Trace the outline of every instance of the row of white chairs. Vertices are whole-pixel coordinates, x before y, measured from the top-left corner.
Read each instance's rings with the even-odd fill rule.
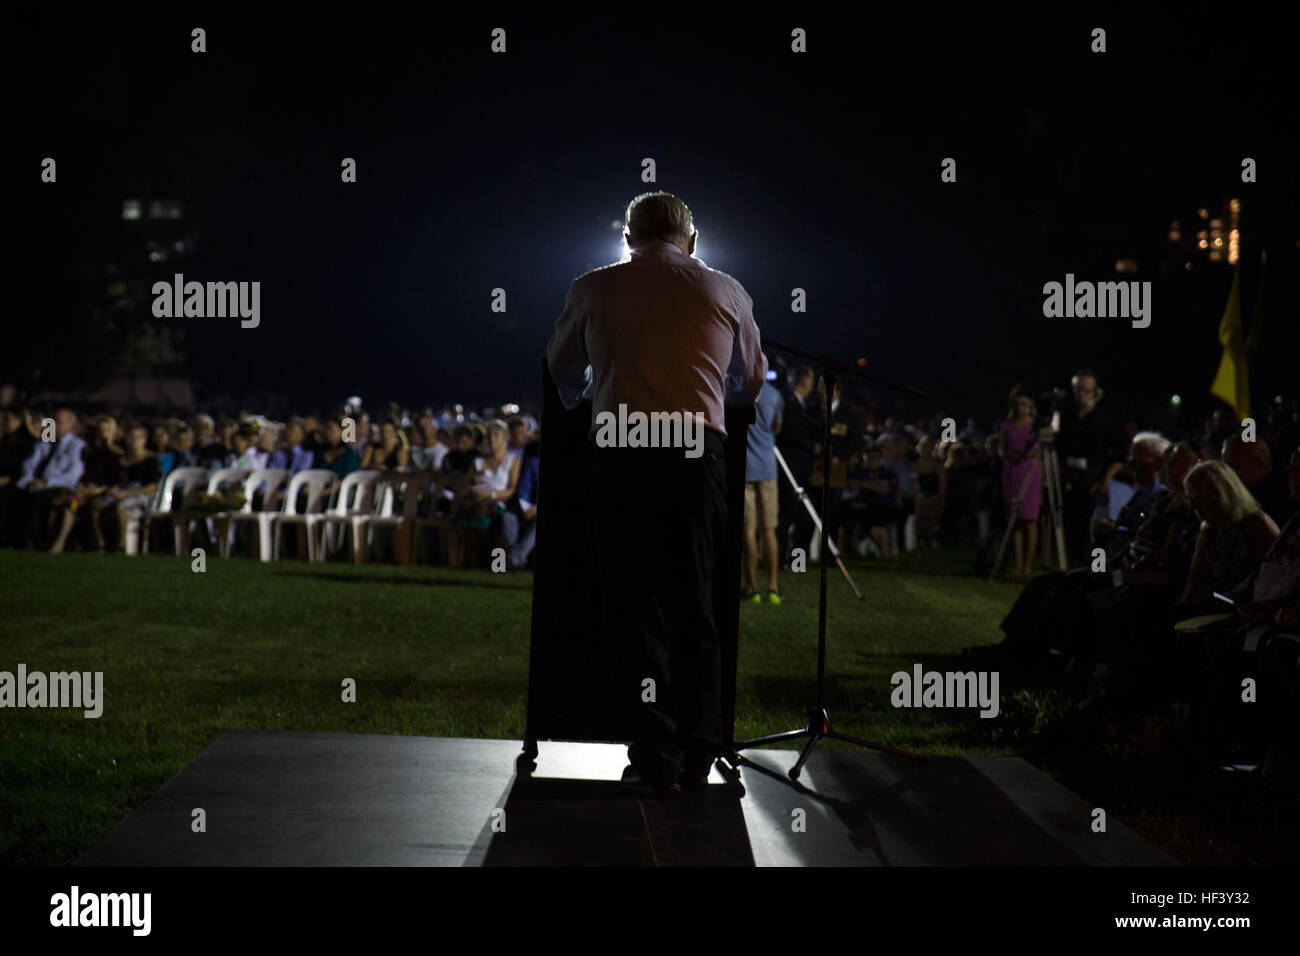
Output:
[[[428,477],[388,475],[380,471],[358,470],[340,480],[329,470],[309,469],[290,476],[286,469],[220,469],[210,474],[203,468],[175,468],[160,483],[146,518],[124,529],[124,549],[129,555],[148,550],[149,530],[156,519],[172,523],[175,554],[188,556],[190,537],[198,521],[209,520],[221,557],[229,557],[238,524],[250,525],[261,561],[279,560],[285,531],[298,529],[309,561],[321,561],[341,543],[356,563],[365,562],[379,528],[394,529],[394,555],[398,564],[410,564],[420,532],[432,526],[440,529],[444,559],[456,564],[457,551],[455,527],[445,519],[417,517],[420,493],[432,486]],[[239,509],[213,512],[196,508],[199,497],[223,492],[242,485],[243,504]],[[262,491],[261,510],[254,510],[255,495]]]

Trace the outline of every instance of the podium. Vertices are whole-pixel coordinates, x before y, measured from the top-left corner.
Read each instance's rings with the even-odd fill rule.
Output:
[[[524,748],[516,763],[520,775],[530,775],[535,768],[539,741],[628,742],[632,738],[613,700],[615,648],[603,625],[593,491],[594,448],[588,436],[593,418],[590,400],[566,411],[543,358],[542,365],[542,445],[539,468],[529,675]],[[717,550],[713,594],[714,615],[721,649],[723,755],[735,764],[734,726],[743,525],[743,500],[748,426],[756,416],[752,406],[726,409],[727,522],[723,539]]]

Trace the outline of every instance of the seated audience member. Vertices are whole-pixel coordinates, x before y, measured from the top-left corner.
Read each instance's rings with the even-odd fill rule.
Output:
[[[172,468],[193,467],[200,467],[199,458],[195,449],[195,437],[189,426],[180,421],[173,429],[171,436],[171,444],[173,453]]]
[[[1245,621],[1267,623],[1295,630],[1297,623],[1297,606],[1300,602],[1300,510],[1291,516],[1256,570],[1226,596],[1235,601],[1238,614]],[[1291,500],[1300,504],[1300,448],[1289,460],[1289,488]]]
[[[360,467],[359,456],[352,446],[343,442],[343,430],[341,422],[335,419],[330,419],[325,424],[324,446],[315,453],[313,468],[332,471],[340,480]]]
[[[21,476],[23,463],[31,454],[37,439],[33,429],[29,428],[30,416],[26,418],[13,409],[0,410],[0,487],[12,484]]]
[[[197,459],[197,466],[211,471],[224,466],[230,451],[228,447],[218,434],[215,421],[211,416],[204,414],[196,415],[194,427],[195,437],[195,455]]]
[[[1202,613],[1223,608],[1212,599],[1215,592],[1226,594],[1247,579],[1255,570],[1278,537],[1279,529],[1270,516],[1262,510],[1233,470],[1221,461],[1206,461],[1191,469],[1184,482],[1189,501],[1202,523],[1186,585],[1177,603]]]
[[[255,444],[258,433],[258,427],[256,422],[248,421],[240,425],[231,438],[231,451],[227,456],[222,467],[250,470],[259,467],[259,463],[267,460],[259,452]]]
[[[1100,518],[1093,523],[1093,545],[1102,547],[1108,555],[1116,555],[1126,546],[1132,534],[1155,506],[1163,505],[1166,489],[1160,479],[1164,457],[1171,443],[1157,432],[1140,432],[1131,439],[1127,464],[1133,479],[1133,494],[1121,509],[1116,519]]]
[[[98,501],[108,489],[118,483],[125,451],[115,444],[118,428],[115,418],[102,414],[95,421],[94,440],[84,453],[85,469],[76,489],[67,493],[55,502],[51,520],[52,526],[57,529],[50,551],[55,554],[62,552],[78,518],[93,515]],[[104,551],[104,543],[98,522],[92,520],[98,550]]]
[[[175,456],[170,444],[170,436],[166,422],[156,422],[150,432],[149,449],[156,455],[161,470],[164,476],[173,469]]]
[[[470,487],[476,455],[475,445],[476,431],[468,425],[461,424],[454,428],[455,447],[443,456],[441,467],[434,485],[433,500],[435,513],[449,512]]]
[[[503,532],[507,543],[511,569],[526,568],[535,544],[537,512],[537,494],[540,458],[540,439],[535,439],[525,446],[517,487],[509,508],[502,517]]]
[[[1283,525],[1297,508],[1287,493],[1286,481],[1274,470],[1272,456],[1268,444],[1262,439],[1250,442],[1243,441],[1238,434],[1227,437],[1222,446],[1221,460],[1235,472],[1262,510],[1279,525]]]
[[[1168,441],[1156,433],[1144,432],[1136,434],[1130,444],[1129,458],[1138,490],[1110,532],[1108,553],[1100,571],[1093,571],[1095,561],[1067,572],[1054,572],[1030,579],[1001,625],[1007,636],[1003,649],[1030,656],[1056,648],[1062,652],[1068,673],[1087,677],[1101,641],[1103,655],[1111,643],[1106,632],[1116,630],[1119,624],[1100,625],[1099,616],[1124,602],[1150,599],[1160,611],[1174,596],[1166,591],[1129,595],[1114,584],[1113,572],[1131,569],[1129,545],[1138,534],[1160,535],[1161,546],[1173,550],[1175,540],[1166,525],[1151,525],[1160,514],[1165,522],[1189,522],[1193,517],[1183,499],[1169,496],[1160,476],[1163,472],[1182,489],[1183,475],[1196,461],[1186,448],[1176,456],[1171,454]],[[1167,459],[1173,471],[1166,468]]]
[[[509,436],[507,448],[509,453],[523,461],[524,451],[528,443],[528,426],[522,418],[516,416],[509,419],[507,423]]]
[[[1185,441],[1169,445],[1163,456],[1159,481],[1165,489],[1154,497],[1144,510],[1131,513],[1134,530],[1126,533],[1119,531],[1117,539],[1122,547],[1108,556],[1108,567],[1118,567],[1123,570],[1165,573],[1176,582],[1180,593],[1185,582],[1200,524],[1186,497],[1185,480],[1188,471],[1201,461],[1195,446]],[[1130,519],[1122,513],[1121,520]]]
[[[288,470],[291,476],[312,467],[313,457],[312,453],[303,447],[306,434],[305,420],[295,416],[287,422],[281,434],[280,446],[269,457],[267,468]]]
[[[54,442],[37,441],[22,466],[19,479],[0,490],[0,519],[9,539],[19,547],[44,546],[44,534],[48,525],[50,509],[58,498],[75,490],[84,472],[85,464],[83,454],[86,442],[77,434],[78,423],[75,413],[64,407],[54,414]]]
[[[380,440],[367,446],[362,457],[362,468],[371,470],[403,472],[407,470],[410,458],[405,436],[394,419],[385,419],[380,426]]]
[[[274,423],[267,421],[261,421],[259,431],[254,439],[255,455],[254,453],[255,468],[260,469],[269,468],[271,459],[277,450],[280,428]]]
[[[100,515],[108,507],[115,509],[119,530],[119,548],[124,548],[127,531],[133,519],[143,524],[162,474],[157,455],[148,448],[149,432],[143,424],[137,424],[129,428],[127,450],[120,460],[120,469],[117,481],[96,498],[97,507],[92,511],[92,518],[96,518],[96,541],[104,541]]]
[[[897,473],[885,466],[882,448],[877,444],[868,448],[851,464],[848,475],[849,492],[846,501],[848,512],[854,522],[865,526],[881,557],[893,554],[889,530],[896,523],[901,506]]]
[[[508,452],[508,429],[504,421],[494,420],[484,427],[488,435],[489,452],[485,457],[475,457],[468,491],[463,494],[457,504],[456,520],[471,533],[461,533],[462,566],[470,566],[475,553],[486,541],[486,535],[477,535],[473,532],[485,532],[504,512],[517,487],[520,470],[520,460]]]
[[[446,475],[468,475],[473,472],[476,453],[477,436],[475,431],[470,425],[459,425],[454,429],[455,447],[444,456],[441,470]]]
[[[439,439],[439,432],[431,414],[425,413],[418,418],[416,425],[416,441],[410,446],[410,462],[412,470],[420,472],[436,472],[440,468],[442,460],[448,449]]]

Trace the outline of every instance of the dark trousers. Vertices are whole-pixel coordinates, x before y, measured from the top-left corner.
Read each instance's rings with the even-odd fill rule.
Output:
[[[792,548],[803,548],[806,556],[814,530],[813,519],[782,472],[778,477],[778,489],[779,519],[777,531],[778,550],[782,564],[789,563]],[[811,458],[804,455],[783,452],[796,482],[806,490],[812,467]],[[819,507],[820,490],[808,492],[815,507]],[[793,524],[793,534],[789,531]]]
[[[721,652],[713,611],[714,550],[720,545],[726,523],[726,466],[722,437],[706,429],[702,457],[688,460],[683,449],[597,449],[595,455],[595,505],[604,627],[614,650],[617,705],[633,737],[628,759],[639,776],[649,784],[677,783],[679,774],[704,775],[721,748]]]
[[[55,498],[67,492],[62,488],[43,488],[36,490],[20,489],[10,485],[4,488],[0,500],[0,532],[6,544],[21,548],[35,547],[42,548],[47,545],[47,531],[51,509]]]
[[[1095,507],[1094,496],[1090,489],[1096,477],[1081,471],[1067,469],[1063,475],[1062,502],[1064,533],[1071,566],[1075,567],[1090,561],[1090,520]]]

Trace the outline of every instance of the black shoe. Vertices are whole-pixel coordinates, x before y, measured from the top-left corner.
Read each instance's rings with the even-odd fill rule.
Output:
[[[658,799],[670,798],[682,794],[682,787],[678,782],[658,783],[652,783],[644,780],[630,764],[623,772],[619,784],[627,791],[643,798],[652,797]]]

